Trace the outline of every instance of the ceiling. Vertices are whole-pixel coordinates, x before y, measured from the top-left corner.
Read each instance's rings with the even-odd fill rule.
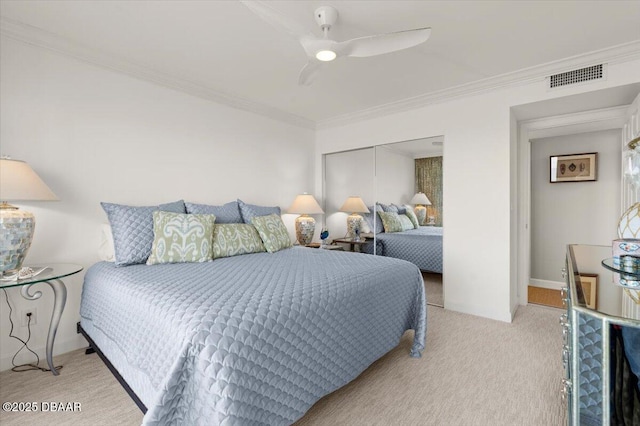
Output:
[[[45,30],[51,37],[122,64],[126,63],[194,88],[272,111],[277,111],[315,123],[569,57],[640,40],[640,1],[270,1],[271,6],[320,36],[312,11],[322,5],[332,5],[339,10],[339,20],[331,32],[333,39],[341,40],[427,26],[432,28],[431,38],[424,44],[405,50],[371,58],[342,58],[328,65],[311,86],[297,86],[298,75],[307,58],[297,40],[264,22],[242,4],[234,1],[34,1],[0,1],[0,12],[3,26],[27,24],[30,31]]]

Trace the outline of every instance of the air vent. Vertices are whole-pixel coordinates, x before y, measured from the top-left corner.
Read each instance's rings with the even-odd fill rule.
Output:
[[[566,72],[553,75],[549,77],[549,88],[555,88],[594,80],[603,79],[604,75],[604,65],[602,64],[592,66]]]

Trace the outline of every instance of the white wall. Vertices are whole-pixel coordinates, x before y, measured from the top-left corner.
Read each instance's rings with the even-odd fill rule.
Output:
[[[619,213],[621,186],[621,162],[620,131],[616,130],[603,131],[531,140],[531,271],[532,285],[536,284],[534,280],[562,282],[561,270],[564,265],[564,258],[567,244],[609,245],[612,239],[616,238],[616,229]],[[597,152],[597,182],[575,182],[549,183],[549,156],[583,153]]]
[[[443,181],[444,208],[448,228],[443,240],[444,272],[446,293],[445,308],[510,322],[515,310],[513,293],[518,288],[509,281],[514,277],[515,262],[511,262],[511,236],[518,211],[512,201],[517,199],[517,187],[511,183],[515,179],[517,141],[510,110],[512,106],[628,84],[640,81],[640,59],[623,62],[609,63],[607,80],[550,91],[546,89],[544,77],[485,92],[410,109],[405,111],[335,127],[321,128],[316,135],[317,158],[324,153],[439,135],[444,135]]]
[[[98,260],[99,225],[107,221],[99,201],[147,205],[179,200],[217,204],[240,198],[249,203],[281,206],[285,211],[298,193],[314,191],[314,132],[220,105],[42,50],[2,37],[0,49],[0,154],[27,161],[62,201],[17,204],[35,214],[37,224],[33,244],[25,263],[78,263],[86,268]],[[79,319],[79,306],[83,277],[82,273],[65,280],[69,293],[53,353],[63,353],[86,344],[75,332],[75,324]],[[16,289],[7,290],[14,308],[14,322],[22,310],[36,306],[39,323],[34,326],[31,344],[43,357],[47,328],[52,306],[51,290],[41,284],[44,296],[36,302],[23,300]],[[0,369],[6,369],[19,344],[9,337],[8,311],[5,301],[0,301]],[[285,215],[284,220],[294,238],[293,215]],[[26,328],[18,327],[14,333],[26,338]]]
[[[347,218],[349,213],[340,212],[339,210],[349,196],[360,196],[368,207],[375,203],[374,186],[374,149],[370,148],[330,154],[325,157],[325,215],[326,225],[330,233],[329,241],[338,238],[343,238],[347,232]]]
[[[384,146],[376,147],[376,201],[387,204],[408,204],[415,193],[415,160],[409,155],[397,152],[392,147]]]

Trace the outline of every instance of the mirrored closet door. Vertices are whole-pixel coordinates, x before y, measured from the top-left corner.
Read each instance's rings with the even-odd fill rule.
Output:
[[[355,215],[363,216],[367,213],[362,211],[358,207],[373,205],[375,200],[374,183],[374,156],[375,152],[374,147],[328,154],[324,156],[324,195],[325,226],[329,232],[328,241],[343,240],[353,238],[353,227],[349,230],[350,216]],[[355,244],[338,243],[346,249],[361,250],[360,244]],[[364,226],[357,229],[358,233],[365,233],[370,231]]]
[[[324,155],[324,226],[329,232],[328,242],[335,242],[329,247],[403,259],[413,263],[421,269],[427,290],[427,303],[438,306],[444,306],[444,296],[442,270],[443,205],[442,181],[443,137],[432,137],[328,154]]]
[[[383,219],[383,231],[375,234],[377,254],[406,260],[415,264],[421,269],[427,290],[427,303],[438,306],[444,306],[444,298],[442,270],[443,250],[442,252],[443,222],[442,208],[443,200],[442,181],[443,137],[434,137],[375,146],[376,201],[378,208],[384,210],[380,215]]]

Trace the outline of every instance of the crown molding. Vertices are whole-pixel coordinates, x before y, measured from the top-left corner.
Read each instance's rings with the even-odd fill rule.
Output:
[[[615,129],[622,129],[629,114],[629,105],[619,106],[566,114],[556,116],[533,119],[521,122],[520,127],[521,131],[525,132],[528,140],[550,137]]]
[[[613,64],[625,62],[640,58],[640,40],[635,41],[571,57],[476,81],[440,90],[346,114],[319,121],[315,124],[318,129],[336,127],[351,123],[403,112],[428,105],[492,91],[497,89],[544,80],[551,75],[601,63]]]
[[[0,35],[37,47],[75,58],[81,61],[150,82],[237,109],[254,113],[265,117],[308,129],[315,129],[315,121],[291,113],[234,95],[215,90],[200,84],[182,78],[157,71],[104,52],[85,46],[36,27],[0,16]]]

